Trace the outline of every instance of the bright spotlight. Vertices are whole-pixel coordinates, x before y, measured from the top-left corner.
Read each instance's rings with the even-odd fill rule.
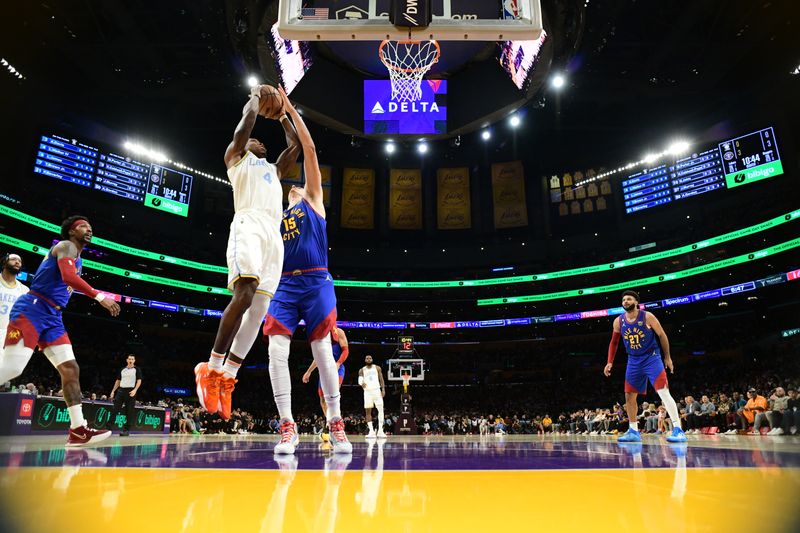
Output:
[[[396,148],[394,143],[388,142],[390,143],[386,143],[385,148],[386,153],[390,154],[394,153]]]
[[[643,161],[645,163],[650,163],[658,159],[658,154],[649,153],[644,156]]]
[[[423,154],[427,153],[428,149],[428,147],[427,143],[423,142],[422,142],[418,144],[417,148],[419,153]]]
[[[667,152],[672,155],[678,155],[684,153],[689,149],[690,145],[688,142],[682,140],[674,142],[668,147]]]
[[[249,76],[247,80],[247,83],[250,88],[256,87],[258,84],[258,79],[254,76]]]
[[[552,86],[557,89],[562,88],[565,84],[565,79],[563,75],[558,74],[553,77],[552,82]]]
[[[515,128],[519,126],[521,121],[519,117],[520,116],[514,115],[510,118],[510,125]]]
[[[491,137],[491,132],[488,130],[484,130],[481,134],[481,138],[485,141],[490,139]]]

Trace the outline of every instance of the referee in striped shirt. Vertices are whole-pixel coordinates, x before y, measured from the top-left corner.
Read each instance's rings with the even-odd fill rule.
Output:
[[[135,355],[129,354],[126,359],[127,366],[121,369],[120,374],[114,385],[110,395],[110,399],[114,400],[114,409],[112,420],[113,421],[121,410],[123,403],[125,404],[125,411],[126,419],[121,432],[119,436],[128,436],[130,428],[135,415],[135,397],[142,381],[142,374],[140,368],[135,366]],[[115,399],[115,394],[119,389],[119,393]]]

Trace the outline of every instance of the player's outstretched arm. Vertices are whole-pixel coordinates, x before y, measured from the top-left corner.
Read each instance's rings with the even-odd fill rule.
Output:
[[[310,377],[313,372],[317,367],[316,362],[312,360],[312,363],[304,374],[302,378],[302,382],[304,383],[308,383],[310,379]]]
[[[302,150],[301,142],[293,124],[285,113],[279,119],[285,133],[287,147],[278,157],[276,164],[279,179],[282,179],[290,173],[292,167],[296,162]]]
[[[315,208],[322,207],[322,188],[321,175],[315,145],[310,133],[305,124],[302,118],[288,98],[282,87],[279,87],[279,91],[284,101],[284,105],[296,128],[297,132],[302,148],[304,160],[305,187],[306,193],[313,203]]]
[[[68,286],[98,301],[100,305],[107,309],[112,316],[117,316],[120,311],[119,305],[114,301],[90,286],[87,282],[82,279],[78,273],[75,261],[78,256],[78,250],[73,242],[67,240],[59,242],[51,252],[55,255],[62,279]]]
[[[648,312],[646,318],[646,323],[658,336],[659,341],[661,345],[664,356],[664,364],[670,371],[670,373],[674,373],[674,366],[671,357],[669,341],[666,333],[659,321],[653,314]]]
[[[230,168],[236,164],[241,158],[248,140],[254,127],[257,118],[260,98],[260,85],[251,89],[249,98],[243,109],[243,115],[238,124],[234,132],[232,141],[227,147],[224,158],[226,168]]]

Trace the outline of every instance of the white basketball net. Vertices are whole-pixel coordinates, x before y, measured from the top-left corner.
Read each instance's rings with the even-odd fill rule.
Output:
[[[422,98],[421,84],[422,78],[438,60],[440,55],[440,49],[437,41],[396,41],[386,40],[381,43],[379,50],[379,56],[382,62],[388,69],[392,86],[392,100],[399,101],[418,101]]]

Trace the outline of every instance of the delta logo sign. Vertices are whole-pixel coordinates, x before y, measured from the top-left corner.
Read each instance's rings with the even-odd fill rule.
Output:
[[[392,86],[390,80],[364,80],[364,130],[366,134],[429,134],[446,133],[447,110],[446,106],[447,80],[421,80],[421,97],[419,101],[398,101],[392,99]]]

